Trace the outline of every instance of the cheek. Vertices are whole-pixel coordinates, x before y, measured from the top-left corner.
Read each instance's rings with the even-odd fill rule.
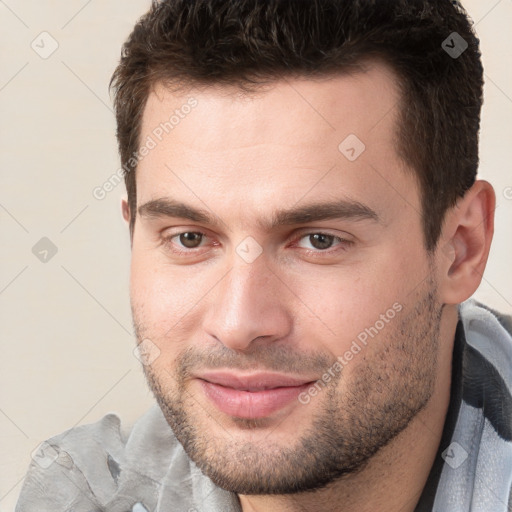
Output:
[[[323,281],[321,305],[314,310],[326,326],[326,347],[333,355],[338,356],[351,349],[354,340],[359,340],[359,345],[364,346],[364,342],[375,341],[385,339],[396,323],[405,304],[410,301],[410,293],[421,280],[410,276],[427,275],[427,268],[411,268],[412,259],[402,254],[383,254],[370,265],[361,265],[356,268],[334,274]],[[317,286],[321,283],[315,280]]]
[[[194,335],[201,324],[200,318],[204,313],[204,308],[207,301],[207,293],[215,284],[218,280],[218,276],[206,267],[202,270],[193,266],[181,266],[171,265],[162,261],[161,255],[156,251],[138,251],[134,251],[131,264],[130,291],[133,314],[135,320],[142,328],[146,335],[162,346],[162,350],[181,346]]]
[[[132,256],[130,280],[130,292],[132,308],[135,320],[151,333],[151,336],[160,338],[186,313],[187,305],[186,288],[176,274],[171,273],[169,268],[158,264],[149,255],[139,254],[135,250]]]

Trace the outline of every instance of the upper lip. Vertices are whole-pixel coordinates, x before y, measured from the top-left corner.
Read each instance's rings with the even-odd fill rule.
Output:
[[[205,372],[197,376],[197,378],[213,383],[238,390],[251,391],[258,391],[282,387],[292,387],[305,385],[313,381],[313,379],[295,377],[281,374],[269,373],[255,373],[247,375],[238,374],[227,372]]]

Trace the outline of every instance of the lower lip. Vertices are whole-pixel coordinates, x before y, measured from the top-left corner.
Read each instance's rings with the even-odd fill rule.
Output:
[[[254,392],[238,390],[198,379],[205,393],[218,409],[227,414],[234,417],[249,419],[253,419],[264,418],[281,409],[286,405],[293,401],[298,399],[299,394],[307,389],[311,384],[309,383],[299,386],[282,387]]]

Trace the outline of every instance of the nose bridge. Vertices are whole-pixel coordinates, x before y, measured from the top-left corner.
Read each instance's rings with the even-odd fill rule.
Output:
[[[261,257],[250,263],[245,262],[238,256],[234,258],[233,266],[227,277],[224,289],[218,298],[224,314],[233,321],[247,325],[251,324],[250,319],[264,314],[272,286],[271,272],[265,262]]]
[[[204,327],[208,334],[213,336],[230,348],[238,350],[245,350],[255,338],[264,337],[271,339],[276,339],[285,335],[290,326],[290,322],[285,305],[282,301],[283,296],[279,291],[279,281],[268,266],[264,257],[260,256],[251,262],[246,261],[241,257],[235,254],[231,269],[216,289],[205,322]]]
[[[234,297],[238,298],[240,306],[246,305],[250,307],[263,310],[265,306],[264,298],[268,298],[272,289],[276,286],[275,277],[268,266],[264,257],[260,257],[249,263],[236,257],[231,271],[231,285],[235,293]]]

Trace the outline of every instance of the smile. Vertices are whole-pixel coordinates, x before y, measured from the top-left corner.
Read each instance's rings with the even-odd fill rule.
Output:
[[[248,376],[243,376],[226,373],[209,373],[197,378],[207,398],[221,411],[230,416],[247,419],[256,419],[266,417],[276,412],[298,398],[299,394],[310,386],[314,379],[303,379],[277,374],[255,374]]]

